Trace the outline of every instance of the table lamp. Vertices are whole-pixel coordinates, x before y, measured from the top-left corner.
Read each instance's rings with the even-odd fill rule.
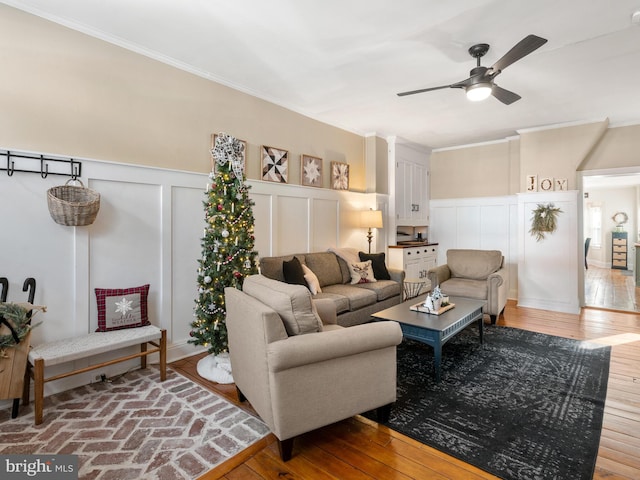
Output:
[[[382,228],[383,226],[382,212],[379,210],[371,210],[373,209],[361,212],[361,225],[366,228],[368,228],[367,236],[369,247],[369,253],[371,253],[371,244],[373,236],[372,232],[372,228]]]

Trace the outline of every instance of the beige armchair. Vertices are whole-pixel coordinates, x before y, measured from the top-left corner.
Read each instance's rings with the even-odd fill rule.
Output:
[[[449,249],[447,253],[447,264],[438,266],[429,270],[428,275],[432,287],[439,286],[443,293],[450,296],[459,296],[487,300],[483,312],[490,316],[492,325],[496,323],[498,317],[503,311],[507,301],[508,283],[508,273],[503,264],[504,257],[500,251],[493,250]]]
[[[294,437],[318,428],[370,410],[378,409],[378,414],[384,420],[388,417],[391,405],[396,399],[396,345],[402,341],[401,329],[396,322],[377,322],[345,328],[337,325],[334,303],[330,300],[312,300],[307,288],[300,285],[291,285],[258,275],[245,278],[243,291],[232,288],[225,288],[226,318],[232,371],[240,401],[247,399],[278,439],[280,454],[284,461],[291,459]]]

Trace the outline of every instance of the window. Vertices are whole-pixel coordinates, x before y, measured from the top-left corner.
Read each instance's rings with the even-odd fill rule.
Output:
[[[588,204],[588,221],[587,230],[588,234],[587,236],[591,238],[591,246],[595,248],[600,248],[602,244],[602,208],[600,204]]]

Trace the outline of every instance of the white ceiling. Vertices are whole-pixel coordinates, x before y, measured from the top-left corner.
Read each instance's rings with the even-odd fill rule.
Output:
[[[640,95],[637,88],[640,75],[640,25],[632,25],[632,13],[640,9],[640,0],[267,0],[12,0],[3,2],[98,37],[270,101],[325,122],[361,134],[394,135],[435,148],[502,139],[526,128],[609,118],[612,125],[640,123]],[[507,107],[494,98],[471,104],[460,89],[447,89],[405,97],[396,96],[397,92],[453,83],[467,78],[476,61],[466,51],[475,43],[488,43],[492,47],[481,63],[488,67],[530,32],[549,40],[547,44],[505,70],[495,83],[522,96],[521,100]]]
[[[636,187],[640,186],[640,173],[628,173],[626,174],[606,174],[587,176],[583,176],[583,190],[611,189],[615,189],[627,187]]]

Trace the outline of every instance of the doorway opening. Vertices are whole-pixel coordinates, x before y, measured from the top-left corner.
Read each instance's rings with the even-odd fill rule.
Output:
[[[585,245],[584,298],[584,306],[627,311],[640,311],[640,258],[637,258],[640,253],[640,167],[632,168],[582,172],[583,203],[582,207],[583,239]]]

